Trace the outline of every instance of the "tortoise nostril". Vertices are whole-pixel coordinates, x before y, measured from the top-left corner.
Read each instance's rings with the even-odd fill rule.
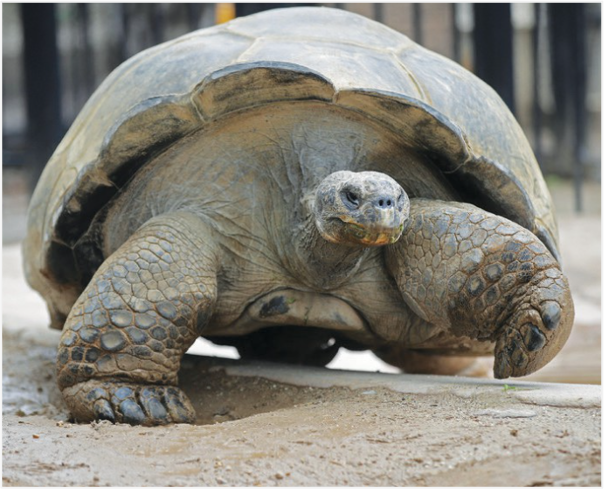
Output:
[[[383,197],[379,198],[376,202],[376,206],[379,208],[384,209],[392,208],[394,203],[392,199]]]

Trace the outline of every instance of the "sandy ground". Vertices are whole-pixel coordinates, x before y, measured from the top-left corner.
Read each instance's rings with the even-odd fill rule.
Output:
[[[56,387],[53,374],[55,333],[4,332],[3,344],[3,484],[7,486],[282,486],[368,485],[377,486],[601,485],[600,390],[594,386],[564,386],[553,393],[534,383],[488,381],[478,384],[458,379],[456,384],[439,384],[427,376],[352,373],[306,368],[298,369],[203,357],[186,358],[180,382],[198,410],[198,425],[139,428],[105,422],[80,425],[68,423],[68,416]]]
[[[200,348],[205,357],[186,357],[180,381],[199,413],[196,425],[143,428],[97,423],[81,425],[71,424],[54,379],[54,361],[59,333],[46,328],[48,319],[40,298],[26,287],[22,278],[18,246],[5,246],[3,256],[3,486],[334,486],[339,485],[404,486],[515,486],[548,485],[596,486],[601,485],[601,423],[599,386],[531,383],[364,373],[253,364],[206,356],[216,351]],[[601,262],[599,213],[575,217],[563,213],[560,220],[564,260],[577,307],[577,322],[568,344],[559,357],[529,380],[600,383],[600,266]],[[330,367],[393,371],[367,355],[344,352]],[[11,213],[13,238],[18,239],[22,231],[18,213]],[[217,353],[232,356],[226,349]]]

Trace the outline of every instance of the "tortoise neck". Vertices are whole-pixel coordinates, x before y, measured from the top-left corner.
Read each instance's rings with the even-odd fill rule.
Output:
[[[368,247],[351,247],[329,242],[321,236],[315,222],[313,213],[309,212],[294,239],[296,250],[297,261],[304,270],[299,270],[297,276],[302,277],[307,284],[324,289],[332,289],[340,286],[358,270],[364,258],[370,252]]]

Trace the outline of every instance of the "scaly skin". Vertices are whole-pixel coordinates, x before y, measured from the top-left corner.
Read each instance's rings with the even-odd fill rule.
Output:
[[[386,250],[386,262],[408,305],[424,320],[452,331],[455,335],[495,342],[495,377],[526,376],[549,362],[563,346],[570,333],[574,311],[567,280],[563,275],[557,262],[537,237],[522,227],[506,219],[489,213],[469,204],[412,199],[409,221],[400,240]]]
[[[163,216],[150,220],[104,262],[74,306],[66,322],[59,346],[57,365],[59,387],[74,417],[81,422],[99,419],[147,425],[194,421],[195,413],[189,401],[176,385],[181,358],[197,337],[211,315],[216,300],[216,271],[218,262],[211,240],[211,232],[195,217],[182,213]]]

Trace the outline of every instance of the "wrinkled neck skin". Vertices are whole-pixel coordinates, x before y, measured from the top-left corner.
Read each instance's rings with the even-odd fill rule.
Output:
[[[323,238],[317,228],[314,214],[312,210],[313,197],[304,199],[303,207],[305,211],[303,221],[293,237],[298,261],[305,269],[299,276],[309,285],[328,290],[339,287],[358,270],[363,260],[368,255],[370,248],[363,246],[349,246],[332,243]]]

